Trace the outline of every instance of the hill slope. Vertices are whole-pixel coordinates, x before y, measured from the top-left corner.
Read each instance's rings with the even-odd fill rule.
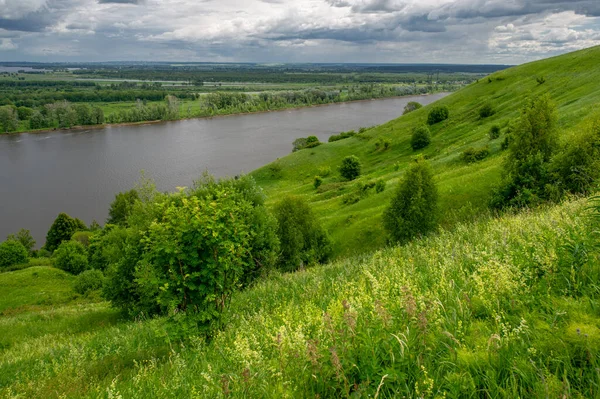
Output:
[[[503,135],[510,121],[516,118],[528,97],[549,93],[559,108],[559,126],[563,137],[567,137],[597,109],[600,99],[600,68],[596,67],[600,55],[600,46],[584,50],[508,69],[491,75],[433,104],[372,129],[355,137],[296,152],[252,173],[273,201],[287,194],[306,196],[333,236],[337,255],[348,255],[370,251],[385,244],[385,235],[382,228],[381,215],[388,203],[398,180],[414,156],[421,152],[432,161],[440,192],[441,220],[442,226],[448,226],[486,214],[490,191],[500,180],[503,154],[499,148],[504,136],[490,142],[487,135],[492,125],[503,127]],[[443,104],[450,109],[450,119],[431,127],[433,142],[425,151],[414,152],[410,147],[410,137],[414,127],[425,122],[430,108]],[[345,182],[340,179],[337,170],[343,158],[349,155],[358,155],[363,165],[363,176],[355,182]],[[371,182],[381,177],[389,184],[384,192],[376,195],[373,189],[370,195],[353,204],[344,204],[344,198],[358,191],[358,184]],[[489,144],[491,155],[486,160],[468,165],[460,160],[460,154],[468,147],[482,147]],[[321,168],[331,167],[332,172],[317,191],[313,186],[313,180]],[[479,116],[479,109],[487,102],[491,103],[497,113],[483,120]],[[381,138],[391,140],[391,147],[385,151],[377,151],[374,144]],[[540,85],[537,78],[542,78],[546,81]]]

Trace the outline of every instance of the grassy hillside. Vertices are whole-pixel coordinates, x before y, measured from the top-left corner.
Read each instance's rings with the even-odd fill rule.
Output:
[[[124,323],[105,303],[82,305],[70,304],[41,311],[4,316],[0,320],[0,397],[89,398],[246,397],[402,397],[587,398],[599,396],[600,320],[597,283],[600,272],[600,260],[586,201],[580,200],[551,208],[473,224],[459,224],[453,232],[444,231],[427,239],[364,257],[271,278],[251,289],[236,294],[226,315],[226,328],[209,343],[195,337],[182,344],[165,340],[163,319]],[[34,283],[24,282],[21,288],[6,289],[6,297]],[[68,280],[52,283],[67,289]]]
[[[503,153],[499,150],[507,124],[517,116],[528,97],[549,93],[558,106],[561,135],[565,139],[589,118],[600,102],[600,68],[596,67],[600,55],[600,46],[516,67],[493,74],[435,103],[349,139],[343,140],[296,152],[254,172],[254,176],[274,201],[286,194],[306,196],[333,236],[338,256],[368,252],[385,244],[385,235],[382,228],[381,215],[388,203],[398,181],[415,155],[421,152],[432,161],[439,187],[442,226],[448,227],[457,222],[485,216],[491,189],[500,181]],[[450,111],[449,119],[432,127],[432,144],[423,151],[414,152],[409,145],[413,127],[425,122],[429,111],[434,105],[446,105]],[[371,195],[350,206],[343,203],[344,197],[358,190],[357,184],[373,181],[380,178],[387,180],[387,189],[378,195],[371,190]],[[340,179],[337,170],[343,158],[349,155],[357,155],[363,164],[363,176],[357,181],[345,182]],[[490,146],[491,156],[481,162],[468,165],[460,160],[461,153],[468,147],[481,147]],[[313,179],[322,167],[330,167],[332,172],[317,191],[313,186]],[[487,102],[491,103],[496,111],[495,115],[480,120],[479,109]],[[503,134],[499,139],[489,142],[488,133],[493,124],[503,128]],[[375,144],[381,137],[391,140],[391,147],[385,151],[376,151]],[[543,77],[546,81],[540,85],[537,79]]]

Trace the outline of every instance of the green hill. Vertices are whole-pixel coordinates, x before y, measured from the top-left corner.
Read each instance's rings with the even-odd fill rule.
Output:
[[[273,201],[285,194],[302,195],[309,200],[331,234],[336,244],[335,250],[338,255],[349,255],[366,252],[385,245],[385,235],[382,227],[381,214],[389,202],[398,179],[416,154],[423,153],[433,164],[440,193],[441,223],[444,227],[486,215],[491,189],[500,182],[503,156],[500,147],[509,122],[517,117],[528,97],[549,93],[558,106],[561,135],[565,139],[597,109],[600,102],[600,69],[597,65],[600,54],[600,46],[584,50],[504,70],[469,86],[437,102],[351,138],[295,152],[252,173]],[[449,119],[431,127],[432,144],[423,151],[413,151],[409,145],[413,127],[425,123],[430,108],[440,105],[448,106],[450,113]],[[363,175],[359,180],[351,182],[342,181],[337,170],[343,158],[349,155],[357,155],[363,164]],[[347,205],[343,203],[344,198],[359,190],[358,184],[371,182],[381,178],[388,183],[385,192],[378,194],[373,193],[356,203]],[[461,152],[470,147],[480,148],[488,144],[491,155],[481,162],[466,164],[460,160]],[[313,186],[314,176],[325,167],[331,167],[331,174],[325,178],[322,186],[316,191]],[[491,104],[496,112],[493,116],[483,119],[479,115],[479,109],[486,103]],[[502,128],[501,138],[489,141],[488,133],[493,124]],[[378,139],[388,139],[392,143],[388,150],[378,151],[375,146]]]

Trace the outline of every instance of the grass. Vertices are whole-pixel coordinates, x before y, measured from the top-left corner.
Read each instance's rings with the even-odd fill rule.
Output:
[[[193,336],[181,344],[165,340],[163,319],[124,322],[105,303],[67,304],[40,311],[12,314],[0,318],[0,397],[88,398],[245,397],[281,398],[286,397],[403,397],[584,398],[600,396],[598,368],[600,357],[600,319],[597,283],[600,271],[599,251],[595,248],[587,200],[576,200],[562,205],[498,219],[457,225],[453,231],[442,231],[424,240],[292,274],[274,275],[252,288],[236,294],[226,314],[226,328],[208,342]],[[68,290],[68,279],[58,283]]]
[[[424,154],[433,164],[440,193],[440,224],[449,228],[457,222],[477,219],[487,214],[487,206],[492,188],[500,182],[504,155],[499,148],[508,124],[517,117],[528,97],[549,93],[558,106],[561,135],[565,141],[590,117],[598,116],[597,109],[600,102],[600,71],[596,64],[600,54],[600,46],[512,68],[495,73],[430,105],[351,138],[294,153],[252,173],[273,201],[284,195],[300,195],[307,199],[332,235],[336,244],[335,251],[337,256],[350,256],[373,251],[385,244],[385,235],[382,229],[381,215],[406,167],[417,154]],[[345,205],[342,198],[354,189],[355,182],[343,182],[336,170],[347,155],[358,155],[363,165],[363,175],[359,181],[366,182],[381,178],[387,181],[387,189],[381,194],[372,194],[354,205]],[[450,118],[431,127],[432,144],[423,151],[413,151],[410,146],[410,139],[413,128],[425,122],[430,108],[443,104],[450,109]],[[486,160],[468,165],[460,161],[460,154],[469,147],[479,148],[489,144],[491,154]],[[336,188],[325,193],[314,189],[313,180],[319,168],[330,166],[333,173],[324,179],[323,186]],[[493,116],[483,119],[479,118],[479,109],[486,103],[491,103],[496,112]],[[490,143],[488,133],[492,125],[502,126],[502,136]],[[391,140],[391,148],[386,151],[376,151],[375,143],[381,138]],[[539,85],[536,79],[542,75],[546,82]]]

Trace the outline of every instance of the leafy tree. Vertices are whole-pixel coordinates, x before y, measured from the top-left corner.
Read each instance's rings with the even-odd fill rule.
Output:
[[[46,128],[50,126],[50,124],[46,118],[40,111],[36,110],[35,110],[31,116],[30,121],[30,128],[33,129],[41,129]]]
[[[415,128],[412,135],[411,140],[411,146],[413,150],[417,150],[422,149],[428,146],[431,142],[431,135],[430,131],[427,126],[422,125]]]
[[[13,106],[4,106],[0,108],[0,132],[13,132],[17,130],[19,122],[17,112]]]
[[[352,155],[344,158],[340,167],[339,170],[342,177],[347,180],[353,180],[360,176],[361,172],[361,164],[359,160],[356,156]]]
[[[20,120],[28,120],[32,116],[33,110],[33,109],[28,107],[22,106],[21,106],[17,108],[17,113],[19,121]]]
[[[440,122],[445,120],[448,119],[449,115],[449,111],[447,107],[445,106],[437,106],[430,110],[428,117],[427,123],[430,125],[433,125]]]
[[[14,240],[8,240],[0,244],[0,268],[12,266],[18,264],[26,263],[28,260],[28,252],[26,248],[18,241]]]
[[[88,268],[87,251],[83,244],[76,241],[63,241],[53,254],[55,267],[59,268],[74,275],[78,275]]]
[[[510,135],[509,154],[504,167],[505,171],[504,181],[501,187],[495,191],[491,205],[496,208],[511,206],[521,207],[538,203],[547,198],[548,194],[546,190],[550,180],[549,165],[551,158],[557,147],[557,139],[556,124],[557,118],[556,107],[547,94],[538,98],[530,99],[523,109],[519,120]]]
[[[410,101],[412,102],[408,102],[407,104],[404,108],[403,115],[407,114],[416,110],[422,108],[422,106],[420,103]]]
[[[89,231],[78,231],[73,234],[73,235],[71,239],[80,243],[86,247],[86,248],[89,246],[91,238],[94,234],[93,232]]]
[[[479,114],[481,119],[487,118],[493,115],[494,115],[495,111],[491,104],[489,103],[485,103],[479,110]]]
[[[389,206],[384,213],[384,226],[393,242],[405,242],[419,235],[423,235],[434,229],[436,225],[438,195],[436,186],[433,180],[433,174],[430,164],[420,157],[408,170],[400,184],[396,193]]]
[[[52,225],[47,234],[46,239],[45,249],[52,252],[64,241],[70,240],[74,233],[79,230],[85,230],[86,226],[81,220],[72,218],[68,215],[64,213],[60,213]]]
[[[7,235],[7,240],[11,240],[20,242],[27,250],[30,255],[32,254],[36,242],[33,238],[29,230],[25,229],[21,229],[18,233],[14,234]]]
[[[329,258],[331,251],[331,243],[328,236],[314,215],[309,205],[299,197],[286,197],[275,205],[274,211],[278,224],[277,234],[281,247],[281,253],[278,264],[280,269],[286,271],[295,271],[303,265],[324,262]]]
[[[109,210],[109,216],[106,223],[127,226],[127,219],[131,213],[135,202],[139,200],[139,196],[138,192],[134,189],[128,191],[123,193],[119,193],[115,196],[115,200],[111,204]]]

